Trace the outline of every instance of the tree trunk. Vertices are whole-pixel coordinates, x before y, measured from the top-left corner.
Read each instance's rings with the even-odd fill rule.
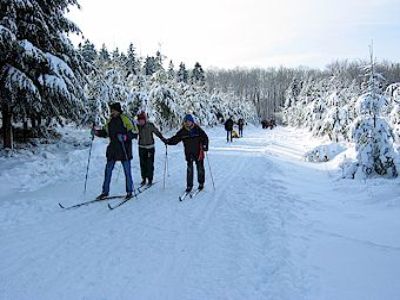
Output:
[[[34,116],[31,116],[31,124],[32,128],[36,129],[37,128],[36,121]]]
[[[4,144],[4,148],[8,148],[12,149],[13,147],[13,142],[12,123],[12,114],[8,106],[9,105],[3,104],[2,107],[2,124]]]
[[[28,121],[26,118],[23,123],[23,142],[25,143],[27,142],[28,128]]]

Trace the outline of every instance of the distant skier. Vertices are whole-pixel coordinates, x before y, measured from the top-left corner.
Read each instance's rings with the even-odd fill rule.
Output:
[[[134,126],[130,120],[122,111],[120,103],[114,103],[109,105],[111,112],[111,117],[102,129],[93,129],[92,134],[104,138],[108,137],[110,141],[106,152],[107,162],[105,170],[105,176],[102,188],[102,193],[95,199],[102,200],[108,198],[112,173],[116,161],[121,161],[124,171],[126,182],[126,198],[128,199],[132,197],[133,189],[133,184],[131,170],[132,148],[132,139],[137,138],[138,131],[136,126]]]
[[[233,122],[232,117],[228,117],[230,118],[225,122],[224,126],[225,124],[225,129],[227,133],[227,142],[232,142],[232,133],[234,124],[234,120]]]
[[[244,120],[245,119],[241,118],[238,120],[239,136],[242,137],[243,137],[243,128],[245,124]]]
[[[204,160],[205,156],[204,152],[208,150],[208,137],[206,133],[196,124],[195,124],[193,116],[188,113],[184,118],[183,127],[172,137],[166,140],[167,145],[175,145],[182,141],[184,145],[185,155],[187,163],[187,187],[186,192],[190,192],[193,187],[193,163],[196,162],[197,172],[197,177],[199,185],[198,189],[201,190],[204,188],[205,178]]]
[[[152,123],[147,120],[146,112],[141,112],[137,117],[138,121],[139,137],[138,143],[139,145],[139,153],[141,173],[142,180],[141,185],[145,185],[147,180],[148,185],[152,185],[153,181],[154,167],[155,145],[153,134],[160,138],[165,144],[166,140],[156,126]]]

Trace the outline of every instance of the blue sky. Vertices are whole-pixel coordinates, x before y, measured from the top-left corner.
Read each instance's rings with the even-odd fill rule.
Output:
[[[73,9],[69,16],[98,48],[104,43],[111,49],[117,47],[125,50],[132,41],[141,55],[153,55],[158,48],[178,65],[181,60],[190,66],[198,61],[205,67],[214,66],[224,68],[242,67],[299,66],[322,67],[336,59],[368,58],[368,45],[374,39],[375,53],[378,58],[400,62],[400,0],[337,0],[333,1],[321,0],[161,0],[132,1],[122,0],[105,1],[101,0],[80,0],[81,10]]]

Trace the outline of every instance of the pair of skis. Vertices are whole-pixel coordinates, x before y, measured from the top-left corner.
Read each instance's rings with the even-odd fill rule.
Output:
[[[156,184],[156,182],[155,182],[150,185],[145,185],[141,186],[137,189],[135,194],[130,197],[125,197],[125,199],[113,206],[111,206],[108,202],[108,207],[111,211],[112,210],[116,208],[119,207],[124,204],[128,201],[135,197],[136,197],[140,194],[147,190]]]
[[[80,207],[82,206],[86,206],[93,203],[110,200],[117,199],[123,199],[122,201],[112,207],[109,203],[107,207],[111,210],[116,208],[122,205],[133,198],[142,193],[153,186],[153,185],[157,183],[155,182],[151,185],[147,185],[141,186],[135,190],[135,193],[130,198],[126,198],[126,196],[122,195],[111,196],[101,199],[96,199],[83,202],[70,206],[63,206],[60,202],[59,205],[60,207],[67,210]]]
[[[189,192],[186,192],[186,191],[181,195],[179,197],[179,201],[183,201],[184,200],[188,197],[192,199],[193,198],[198,195],[202,190],[203,192],[203,189],[195,189],[197,190],[193,190]]]

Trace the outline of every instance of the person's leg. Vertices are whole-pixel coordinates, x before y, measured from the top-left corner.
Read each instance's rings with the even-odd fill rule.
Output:
[[[154,162],[155,152],[155,148],[148,150],[147,161],[147,177],[150,185],[152,183],[154,174]]]
[[[105,171],[105,175],[103,184],[102,189],[102,194],[104,194],[108,195],[110,190],[110,185],[112,174],[113,169],[115,164],[115,161],[113,160],[108,160],[106,166]]]
[[[193,186],[193,160],[191,157],[187,162],[187,188],[192,188]]]
[[[204,160],[196,160],[197,174],[198,181],[199,185],[199,188],[203,188],[205,181],[205,175]]]
[[[227,135],[226,134],[227,142],[229,142],[229,131],[226,131]]]
[[[126,182],[126,190],[127,194],[131,194],[133,191],[133,183],[131,171],[131,161],[129,160],[125,161],[121,161],[121,162],[123,166]]]
[[[234,130],[230,131],[230,142],[233,142],[233,131]]]
[[[141,170],[142,184],[145,184],[146,176],[146,166],[147,154],[146,149],[142,148],[139,148],[140,167]]]

